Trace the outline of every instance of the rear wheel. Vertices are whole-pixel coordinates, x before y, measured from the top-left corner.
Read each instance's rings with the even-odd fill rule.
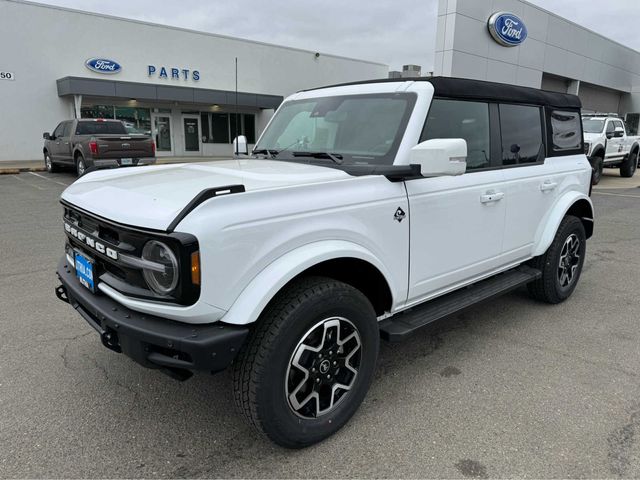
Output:
[[[292,283],[272,301],[263,314],[234,367],[234,388],[236,404],[244,415],[257,430],[279,445],[289,448],[301,448],[319,442],[339,430],[353,415],[365,397],[373,377],[379,346],[379,333],[374,308],[361,292],[347,284],[323,277],[308,277]]]
[[[632,151],[623,162],[620,167],[620,174],[622,177],[629,178],[633,176],[637,168],[638,160],[638,149]]]
[[[82,155],[78,155],[76,158],[76,168],[77,176],[79,177],[83,176],[86,172],[86,165],[84,157]]]
[[[602,176],[604,164],[603,166],[603,158],[599,156],[595,156],[590,159],[591,165],[593,169],[592,180],[592,185],[597,185],[600,181]]]
[[[554,304],[562,302],[572,294],[578,282],[584,262],[586,250],[586,239],[585,230],[581,220],[573,216],[566,216],[562,221],[551,245],[545,253],[531,261],[531,266],[540,270],[543,274],[540,278],[528,284],[529,293],[538,300]]]
[[[51,158],[48,152],[45,152],[44,156],[44,160],[46,171],[50,173],[54,173],[59,171],[60,170],[59,166],[54,163]]]

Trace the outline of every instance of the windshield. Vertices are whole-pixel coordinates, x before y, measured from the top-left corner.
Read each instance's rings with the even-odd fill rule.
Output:
[[[346,164],[392,164],[416,99],[415,93],[390,93],[386,94],[356,95],[325,97],[291,101],[282,105],[255,147],[254,152],[271,153],[276,159],[312,161],[305,157],[306,153],[312,154],[325,153],[336,155]]]
[[[583,131],[586,133],[600,133],[603,131],[605,119],[583,119]]]

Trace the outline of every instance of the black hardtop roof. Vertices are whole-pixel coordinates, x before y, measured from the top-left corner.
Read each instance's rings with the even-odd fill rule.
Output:
[[[321,87],[302,91],[318,90],[320,88],[326,88],[365,84],[416,81],[430,82],[434,86],[436,96],[475,100],[496,101],[568,108],[581,108],[581,102],[578,96],[565,93],[561,93],[502,83],[451,77],[406,77],[402,78],[390,78],[359,81]]]

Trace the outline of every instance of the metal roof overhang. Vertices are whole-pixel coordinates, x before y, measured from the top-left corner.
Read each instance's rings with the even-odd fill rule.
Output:
[[[173,102],[203,104],[211,105],[216,104],[236,105],[236,92],[230,91],[143,83],[75,77],[66,77],[56,80],[58,96],[79,95],[120,98],[164,102]],[[241,107],[250,107],[264,109],[276,109],[283,100],[282,96],[242,92],[237,92],[237,104]]]

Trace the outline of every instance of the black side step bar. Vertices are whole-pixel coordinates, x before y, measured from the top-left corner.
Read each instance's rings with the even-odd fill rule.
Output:
[[[506,293],[539,278],[542,274],[539,270],[526,266],[520,266],[516,268],[481,281],[423,304],[384,320],[379,323],[381,339],[394,342],[403,340],[419,329],[433,322],[461,311],[475,304]]]

